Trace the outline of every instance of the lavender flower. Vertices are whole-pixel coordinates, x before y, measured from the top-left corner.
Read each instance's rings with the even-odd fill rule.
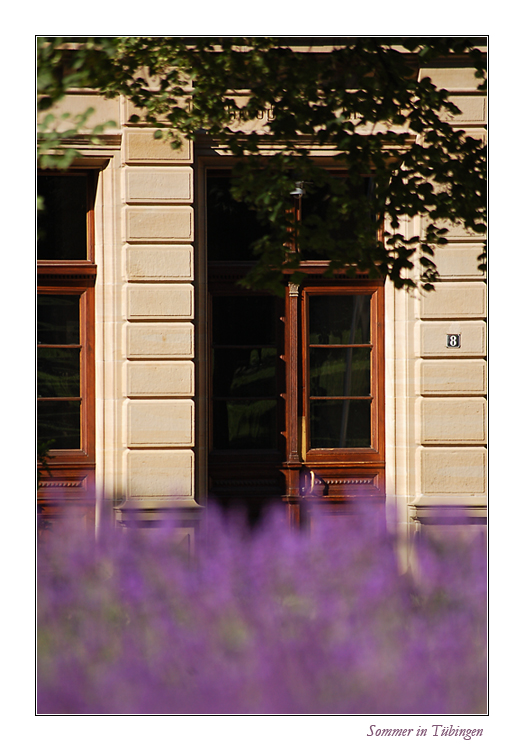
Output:
[[[196,557],[190,559],[176,546],[172,529],[114,532],[96,544],[75,529],[50,534],[39,550],[38,711],[45,714],[415,714],[482,713],[486,711],[486,551],[479,545],[441,550],[422,541],[418,547],[416,576],[399,574],[392,541],[381,528],[353,519],[314,517],[312,533],[289,530],[281,513],[272,513],[258,529],[249,532],[238,519],[226,521],[211,507],[208,513],[208,534]]]

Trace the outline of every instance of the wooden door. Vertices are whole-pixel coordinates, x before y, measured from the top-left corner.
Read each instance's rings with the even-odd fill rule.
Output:
[[[219,171],[207,175],[208,349],[208,471],[210,496],[226,506],[242,506],[254,520],[272,502],[288,504],[291,519],[299,524],[313,504],[334,512],[350,512],[363,498],[368,503],[380,503],[384,492],[384,367],[383,284],[364,277],[352,281],[340,276],[327,281],[322,274],[326,263],[304,260],[299,267],[306,273],[303,285],[288,284],[285,300],[263,293],[244,289],[237,283],[252,262],[248,241],[261,230],[247,208],[229,199],[229,176]]]

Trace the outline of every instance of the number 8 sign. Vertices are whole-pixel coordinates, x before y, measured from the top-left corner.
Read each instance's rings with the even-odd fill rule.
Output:
[[[461,346],[461,335],[459,334],[447,334],[447,347],[450,348],[460,348]]]

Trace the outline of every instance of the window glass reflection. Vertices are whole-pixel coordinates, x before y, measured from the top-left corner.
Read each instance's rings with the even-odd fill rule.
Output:
[[[311,295],[309,299],[309,328],[310,344],[334,345],[345,344],[362,344],[370,342],[370,295]]]
[[[212,364],[213,426],[213,448],[219,450],[271,450],[277,447],[277,393],[276,302],[275,298],[262,295],[218,295],[213,298],[212,319]]]
[[[276,448],[276,400],[266,399],[258,400],[215,400],[213,411],[213,440],[214,448],[220,450],[267,450]]]
[[[310,350],[310,396],[370,396],[370,348],[366,347],[324,348],[312,348]]]
[[[38,439],[45,442],[52,441],[51,449],[60,449],[67,450],[80,448],[80,401],[39,401],[37,412],[37,427]]]
[[[87,256],[87,175],[39,175],[37,179],[37,193],[43,200],[43,210],[38,212],[37,255],[38,260],[85,260]]]
[[[276,348],[245,348],[241,349],[223,348],[214,351],[213,360],[213,392],[215,396],[245,397],[256,396],[274,396],[276,388]]]
[[[209,173],[207,179],[207,248],[209,261],[233,261],[244,262],[256,260],[252,251],[253,243],[267,233],[267,229],[258,219],[255,211],[250,209],[244,204],[233,199],[230,192],[231,177]]]
[[[274,298],[267,296],[253,296],[239,295],[237,296],[215,296],[213,300],[213,344],[220,345],[270,345],[275,343],[276,337],[275,317],[276,303]]]
[[[79,295],[57,295],[39,294],[37,300],[37,338],[38,344],[66,345],[79,344],[79,324],[80,320],[79,309]]]
[[[37,368],[37,389],[38,397],[80,397],[80,349],[39,348]]]
[[[371,427],[370,414],[371,404],[369,400],[319,400],[310,402],[310,440],[311,448],[362,448],[371,446]]]

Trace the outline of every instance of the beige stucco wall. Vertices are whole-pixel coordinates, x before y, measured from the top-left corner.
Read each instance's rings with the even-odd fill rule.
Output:
[[[477,524],[486,518],[487,430],[486,379],[486,285],[483,273],[479,271],[477,259],[482,251],[482,238],[464,231],[461,227],[449,226],[448,245],[436,250],[435,259],[440,275],[435,291],[410,295],[389,289],[386,295],[386,403],[388,514],[390,523],[399,524],[411,533],[420,529],[442,532],[450,524],[467,527],[473,532],[482,529]],[[420,76],[429,75],[436,84],[447,88],[463,113],[453,119],[453,123],[474,137],[485,138],[486,98],[476,92],[477,83],[472,70],[439,68],[422,71]],[[461,334],[461,347],[453,350],[447,347],[447,334]],[[416,233],[422,228],[415,222]]]
[[[90,124],[110,118],[117,122],[98,147],[85,147],[86,160],[105,160],[98,184],[95,212],[97,278],[96,297],[96,452],[99,519],[157,518],[160,512],[176,512],[188,519],[199,512],[197,478],[206,474],[197,466],[199,423],[207,414],[198,399],[199,370],[206,363],[196,358],[195,332],[205,325],[194,291],[204,282],[196,276],[195,229],[203,219],[197,215],[194,192],[196,162],[190,142],[175,151],[164,141],[154,139],[152,129],[128,123],[132,110],[122,99],[105,102],[94,96],[72,93],[61,106],[62,111],[81,112],[87,99],[98,110]],[[409,294],[386,284],[386,472],[388,521],[409,531],[431,521],[438,522],[452,515],[471,520],[486,512],[486,284],[476,265],[482,248],[480,238],[451,227],[449,245],[435,252],[441,278],[434,292]],[[477,136],[484,134],[486,101],[474,91],[476,83],[471,70],[439,69],[424,71],[440,85],[447,86],[464,114],[455,119],[458,126]],[[461,334],[461,349],[446,348],[446,334]],[[421,229],[415,221],[410,229],[417,234]]]
[[[174,151],[167,142],[154,139],[152,129],[123,124],[122,171],[123,261],[121,294],[123,298],[124,358],[122,373],[124,407],[123,412],[124,497],[117,514],[119,520],[127,521],[135,511],[142,510],[141,518],[152,517],[154,511],[196,510],[194,474],[195,415],[194,316],[194,226],[192,150],[189,143]]]

